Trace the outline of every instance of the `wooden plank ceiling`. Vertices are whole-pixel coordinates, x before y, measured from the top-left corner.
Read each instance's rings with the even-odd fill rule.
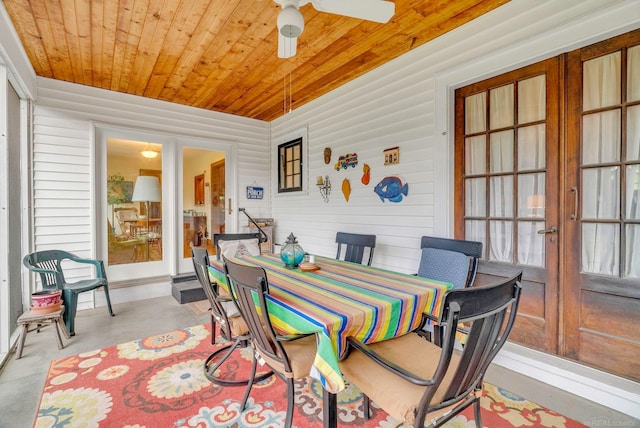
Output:
[[[270,0],[2,0],[9,14],[37,75],[55,79],[268,121],[284,115],[284,99],[291,100],[294,109],[395,58],[503,4],[509,0],[395,0],[396,13],[388,24],[380,24],[316,11],[310,3],[300,8],[305,20],[305,28],[298,40],[297,56],[289,59],[278,59],[276,18],[281,6]],[[287,87],[291,76],[291,97],[284,92],[285,82]]]

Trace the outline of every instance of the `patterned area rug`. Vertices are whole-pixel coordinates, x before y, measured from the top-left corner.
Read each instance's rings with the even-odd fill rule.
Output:
[[[273,376],[253,388],[246,411],[240,414],[239,406],[245,387],[220,387],[209,382],[203,373],[204,360],[217,348],[210,345],[208,325],[200,325],[53,361],[50,367],[35,422],[33,427],[121,427],[125,428],[192,427],[274,428],[283,426],[286,410],[286,387],[282,381]],[[583,425],[492,385],[486,384],[481,402],[484,427],[582,427]],[[360,391],[350,387],[338,395],[339,427],[403,427],[373,404],[371,420],[367,421],[362,418]],[[322,427],[322,386],[315,380],[297,381],[293,426],[298,427]],[[250,368],[250,352],[246,349],[235,353],[235,359],[226,365],[224,377],[239,378],[248,373]],[[449,427],[475,427],[472,408],[468,408],[445,426]]]

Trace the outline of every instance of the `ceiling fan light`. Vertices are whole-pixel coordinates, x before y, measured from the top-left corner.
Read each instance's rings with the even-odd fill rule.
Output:
[[[301,34],[304,28],[304,18],[298,9],[294,6],[287,6],[278,14],[277,21],[277,26],[279,31],[284,37],[291,38],[296,38]]]

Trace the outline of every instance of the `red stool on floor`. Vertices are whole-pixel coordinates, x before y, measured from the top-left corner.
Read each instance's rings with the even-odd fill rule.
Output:
[[[60,334],[60,329],[68,340],[70,338],[63,320],[64,306],[62,306],[58,309],[48,313],[40,313],[29,310],[23,313],[17,320],[17,324],[22,326],[19,339],[18,340],[18,346],[16,354],[16,360],[21,358],[26,336],[28,332],[35,330],[39,332],[43,324],[52,324],[58,343],[58,349],[63,349],[64,347]],[[29,324],[36,324],[35,328],[29,331]]]

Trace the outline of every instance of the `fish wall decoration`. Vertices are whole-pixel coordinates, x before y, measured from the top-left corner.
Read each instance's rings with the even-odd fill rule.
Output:
[[[408,196],[408,183],[403,184],[401,179],[396,176],[388,176],[384,178],[375,186],[374,191],[384,203],[386,199],[392,202],[401,202],[404,196]]]

